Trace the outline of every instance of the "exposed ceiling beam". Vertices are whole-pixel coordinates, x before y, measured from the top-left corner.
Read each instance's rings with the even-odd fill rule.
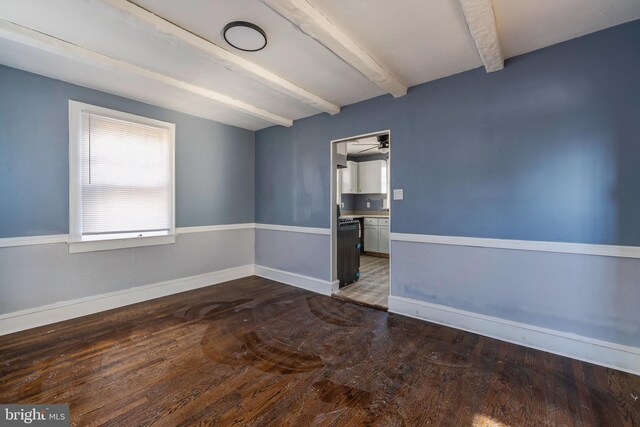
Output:
[[[215,91],[200,87],[142,67],[119,60],[65,41],[4,20],[0,19],[0,38],[12,41],[79,62],[128,73],[151,80],[201,96],[223,106],[258,118],[278,125],[289,126],[293,124],[292,120],[257,107]]]
[[[459,0],[468,26],[475,43],[478,52],[487,72],[491,72],[498,71],[504,68],[504,59],[501,51],[493,8],[491,0]]]
[[[340,111],[340,107],[266,69],[184,29],[127,0],[100,0],[110,6],[114,12],[120,13],[125,18],[137,25],[149,27],[166,40],[175,43],[176,40],[189,47],[206,59],[223,66],[228,69],[265,85],[273,89],[324,112],[335,114]]]
[[[335,54],[341,58],[348,64],[360,72],[375,84],[395,97],[404,96],[407,92],[407,87],[401,83],[366,52],[352,39],[305,0],[263,0],[269,7],[300,28],[303,32],[317,40]]]

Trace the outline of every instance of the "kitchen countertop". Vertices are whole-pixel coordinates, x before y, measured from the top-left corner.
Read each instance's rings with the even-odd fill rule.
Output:
[[[342,219],[346,219],[363,218],[389,218],[389,215],[344,215],[339,217]]]

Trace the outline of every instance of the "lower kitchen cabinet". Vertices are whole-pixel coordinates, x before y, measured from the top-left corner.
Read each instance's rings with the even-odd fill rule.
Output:
[[[386,218],[369,218],[365,217],[364,222],[364,248],[366,252],[389,253],[389,220]]]
[[[364,247],[365,251],[370,252],[378,252],[379,244],[379,231],[377,226],[371,226],[365,225],[364,234]]]

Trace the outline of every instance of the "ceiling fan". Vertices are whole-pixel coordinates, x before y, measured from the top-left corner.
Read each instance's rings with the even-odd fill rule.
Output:
[[[364,153],[371,150],[377,149],[380,153],[385,154],[389,152],[389,135],[386,134],[382,135],[377,135],[377,143],[367,143],[361,145],[370,145],[370,147],[360,151],[358,151],[358,154]]]

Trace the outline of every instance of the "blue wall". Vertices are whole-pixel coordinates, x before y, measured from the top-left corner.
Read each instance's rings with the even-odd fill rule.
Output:
[[[640,29],[640,21],[635,21],[508,60],[503,71],[487,74],[480,68],[411,88],[407,96],[397,99],[384,96],[345,107],[336,117],[323,114],[296,121],[292,128],[272,127],[256,133],[256,222],[314,227],[329,227],[329,185],[330,179],[329,140],[386,129],[391,129],[392,159],[392,188],[404,188],[404,201],[392,201],[392,232],[605,244],[640,245]]]
[[[367,211],[378,212],[383,210],[383,201],[386,197],[386,195],[380,194],[346,194],[342,196],[342,203],[344,203],[343,211]],[[369,202],[371,206],[367,207],[367,202]]]
[[[176,226],[180,227],[234,223],[254,223],[254,133],[249,131],[51,79],[0,65],[0,237],[58,234],[68,234],[68,103],[69,99],[176,123]]]

